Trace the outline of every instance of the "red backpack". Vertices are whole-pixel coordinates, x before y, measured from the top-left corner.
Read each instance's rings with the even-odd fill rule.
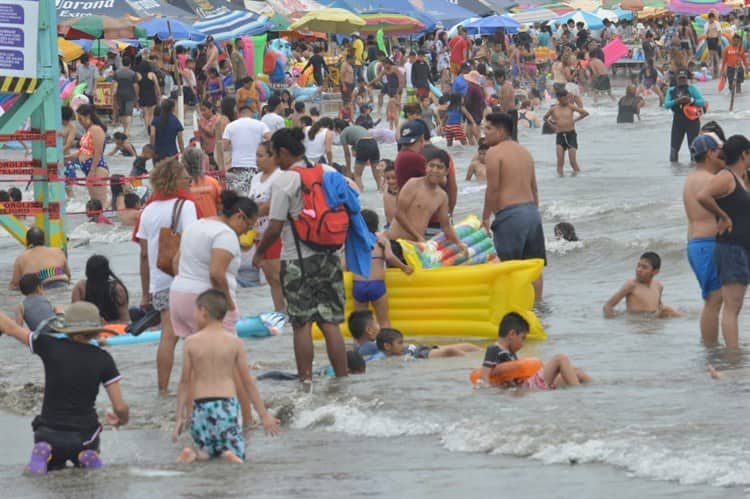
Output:
[[[300,175],[303,209],[297,216],[291,219],[293,231],[297,239],[315,251],[334,251],[340,249],[344,244],[349,226],[349,215],[343,204],[331,209],[328,205],[323,185],[324,170],[319,163],[311,167],[295,167],[291,168]]]

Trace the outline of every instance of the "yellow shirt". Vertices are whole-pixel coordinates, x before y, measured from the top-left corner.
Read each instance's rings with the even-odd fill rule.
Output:
[[[354,56],[354,65],[359,66],[363,64],[364,44],[362,40],[357,38],[352,41],[352,48]]]

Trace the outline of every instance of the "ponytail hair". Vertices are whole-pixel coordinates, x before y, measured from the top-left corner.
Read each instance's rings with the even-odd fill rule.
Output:
[[[292,128],[285,128],[277,130],[271,137],[271,142],[274,152],[278,155],[282,149],[288,150],[290,154],[296,157],[304,156],[305,148],[303,144],[304,136],[304,132],[298,127]]]
[[[311,126],[308,132],[308,139],[312,141],[317,135],[321,128],[326,128],[332,131],[333,127],[333,121],[329,116],[321,118]]]

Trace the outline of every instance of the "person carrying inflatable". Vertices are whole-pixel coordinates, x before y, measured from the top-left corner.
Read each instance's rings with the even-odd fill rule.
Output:
[[[487,348],[482,367],[478,372],[474,371],[470,378],[474,382],[481,380],[484,384],[498,386],[515,386],[533,390],[545,391],[568,385],[577,385],[590,382],[591,378],[582,370],[573,366],[567,356],[562,354],[555,355],[545,363],[535,359],[518,359],[515,353],[523,347],[529,328],[529,324],[520,314],[512,312],[505,315],[500,323],[498,341]]]

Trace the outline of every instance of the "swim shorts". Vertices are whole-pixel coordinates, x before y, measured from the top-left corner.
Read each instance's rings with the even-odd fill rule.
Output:
[[[205,398],[194,400],[190,430],[191,435],[197,446],[212,457],[219,457],[224,451],[231,451],[241,459],[245,458],[245,446],[243,434],[239,422],[239,404],[237,398]]]
[[[717,242],[714,251],[714,259],[718,273],[719,281],[722,285],[727,284],[750,284],[750,250],[739,245]]]
[[[313,322],[338,324],[344,321],[344,294],[343,277],[340,258],[338,253],[318,253],[301,260],[281,260],[281,283],[284,294],[287,300],[287,313],[293,323],[302,324]]]
[[[118,98],[118,112],[120,116],[125,116],[129,117],[132,116],[133,108],[135,103],[133,99],[126,99]]]
[[[169,309],[169,302],[170,288],[165,289],[151,294],[151,304],[154,309],[161,312]]]
[[[578,149],[577,136],[577,132],[573,131],[567,132],[561,132],[556,134],[556,144],[562,147],[564,151],[571,149]]]
[[[726,68],[727,82],[733,82],[735,81],[741,84],[744,80],[744,71],[742,68],[728,67]]]
[[[355,162],[358,163],[364,164],[368,162],[374,166],[380,161],[380,153],[377,141],[373,138],[365,137],[356,142],[355,153]]]
[[[443,132],[445,140],[457,140],[463,143],[467,141],[467,138],[465,134],[463,125],[459,123],[460,124],[448,124],[444,125]]]
[[[534,203],[528,202],[509,206],[497,212],[491,226],[494,244],[497,254],[501,261],[540,258],[546,262],[546,255],[545,240],[541,218],[537,207]]]
[[[48,465],[48,470],[60,469],[65,468],[68,460],[78,467],[78,456],[82,451],[87,450],[99,451],[101,427],[98,427],[93,434],[74,431],[63,431],[39,425],[34,428],[34,443],[47,442],[52,448],[51,459]]]
[[[523,387],[533,391],[547,391],[551,389],[547,384],[544,375],[544,368],[542,367],[537,371],[535,375],[528,379],[524,382]]]
[[[598,75],[593,79],[591,84],[591,88],[595,90],[604,92],[610,90],[611,86],[610,79],[608,75]]]
[[[702,294],[704,301],[711,292],[721,289],[721,284],[714,258],[715,238],[699,238],[697,239],[689,240],[687,244],[687,254],[690,265],[698,281]]]
[[[705,38],[708,50],[721,53],[721,50],[718,37],[710,37],[712,38],[706,37],[708,38]]]
[[[363,303],[374,302],[383,297],[386,293],[386,289],[384,280],[370,280],[362,281],[357,280],[353,281],[352,294],[354,299],[358,302]]]

